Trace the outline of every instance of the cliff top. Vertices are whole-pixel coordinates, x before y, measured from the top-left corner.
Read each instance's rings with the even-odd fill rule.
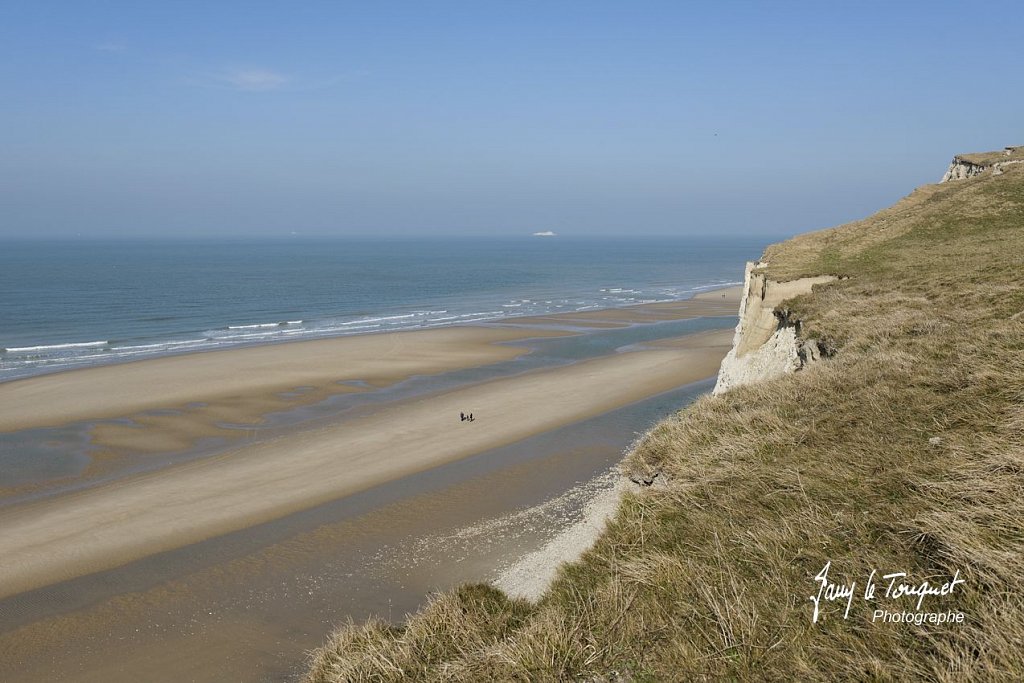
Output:
[[[958,181],[921,186],[896,203],[864,219],[832,228],[802,234],[766,248],[762,272],[772,279],[782,281],[821,275],[848,276],[860,270],[877,265],[882,253],[896,240],[912,231],[922,229],[923,221],[930,220],[946,223],[956,217],[960,220],[968,220],[971,215],[981,216],[1006,209],[1007,205],[1000,197],[1006,192],[1017,199],[1024,183],[1024,163],[1004,166],[1002,175],[997,176],[987,173],[968,183]],[[975,159],[997,158],[1004,161],[1024,160],[1024,147],[1016,147],[1012,156],[997,156],[999,151],[966,155]]]
[[[1005,147],[1003,150],[987,152],[963,154],[957,156],[957,158],[972,164],[986,166],[1003,161],[1018,160],[1024,160],[1024,146]]]

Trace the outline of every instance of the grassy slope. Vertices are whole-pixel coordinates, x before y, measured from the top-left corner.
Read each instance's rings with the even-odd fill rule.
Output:
[[[539,605],[509,600],[493,588],[472,585],[438,597],[400,628],[376,622],[341,628],[313,658],[307,680],[514,680],[859,679],[1020,680],[1024,673],[1024,171],[1024,164],[1002,174],[923,188],[865,221],[802,236],[768,249],[768,272],[775,279],[828,273],[847,277],[789,305],[804,322],[804,333],[831,341],[836,357],[779,380],[706,398],[658,426],[626,460],[627,469],[663,471],[669,484],[627,496],[616,519],[591,552],[565,570]],[[967,624],[950,627],[871,624],[869,606],[857,600],[847,621],[831,606],[822,622],[811,624],[813,577],[831,559],[834,579],[863,581],[872,568],[945,581],[956,569],[967,581],[958,595],[928,600],[928,610],[963,610]]]

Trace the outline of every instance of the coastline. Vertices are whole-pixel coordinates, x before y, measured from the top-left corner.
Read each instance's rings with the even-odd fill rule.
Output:
[[[510,597],[536,601],[540,599],[551,584],[563,564],[575,561],[594,544],[604,530],[609,520],[615,515],[623,496],[629,488],[628,481],[617,469],[576,487],[589,494],[578,518],[565,526],[538,548],[521,556],[515,561],[499,570],[491,583]]]
[[[266,397],[309,385],[328,393],[352,390],[357,382],[381,388],[412,375],[433,374],[508,360],[525,354],[529,349],[507,345],[533,338],[574,334],[564,326],[586,329],[713,315],[734,315],[741,287],[733,286],[702,292],[685,300],[553,315],[505,318],[488,325],[457,325],[410,331],[376,332],[319,339],[274,342],[228,349],[194,351],[90,367],[70,369],[0,382],[0,433],[89,419],[101,419],[149,410],[177,407],[192,401],[212,402],[257,393]],[[252,406],[228,417],[243,420],[260,414],[262,406]]]
[[[713,374],[728,347],[729,331],[691,335],[671,347],[652,347],[529,372],[384,405],[366,415],[228,450],[214,457],[173,466],[48,499],[13,506],[0,513],[4,534],[3,595],[8,596],[257,524],[400,477],[590,417]],[[251,398],[318,381],[302,362],[317,366],[326,357],[336,363],[325,368],[333,384],[339,367],[359,367],[365,377],[345,376],[341,380],[364,380],[367,375],[381,386],[399,377],[380,372],[406,357],[400,371],[410,374],[516,357],[526,350],[502,344],[511,340],[566,333],[536,325],[529,327],[471,327],[312,341],[186,355],[44,376],[0,385],[0,396],[9,406],[25,400],[36,407],[7,412],[6,428],[104,416],[124,416],[148,388],[175,379],[169,398],[151,396],[142,404],[150,410],[173,406],[186,398],[246,406],[248,417],[258,419],[264,406]],[[294,372],[254,376],[237,370],[271,364],[275,355]],[[133,390],[94,398],[98,386],[135,386]],[[705,309],[730,297],[717,293],[698,301],[693,310]],[[458,413],[465,408],[474,410],[479,418],[472,424],[459,424]],[[138,432],[159,438],[160,427],[148,424]],[[393,342],[386,350],[378,343],[384,337]],[[353,351],[347,356],[338,350],[344,345]],[[223,376],[245,375],[222,383]],[[337,453],[338,444],[345,444],[345,454]],[[387,448],[390,457],[378,457]]]
[[[375,333],[440,329],[454,325],[497,324],[511,317],[528,317],[684,299],[704,290],[739,284],[736,262],[764,247],[764,239],[745,240],[746,248],[731,241],[694,239],[553,241],[425,240],[395,244],[386,240],[290,242],[271,249],[268,243],[175,242],[146,244],[129,241],[75,248],[60,244],[3,250],[1,288],[12,295],[4,307],[10,316],[0,337],[0,382],[60,372],[177,355]],[[48,263],[64,259],[74,264],[66,291],[55,292],[44,274]],[[509,258],[498,269],[482,266],[497,247],[506,250]],[[36,303],[32,292],[52,292]],[[116,280],[108,279],[114,267],[121,269]],[[256,269],[245,276],[243,262]],[[375,273],[365,270],[368,264],[377,264]]]

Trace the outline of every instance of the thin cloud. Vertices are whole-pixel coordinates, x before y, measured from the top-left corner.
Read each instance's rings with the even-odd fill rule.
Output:
[[[235,69],[227,70],[218,75],[218,79],[223,83],[238,90],[249,91],[263,91],[276,90],[286,85],[291,81],[288,77],[278,72],[266,69],[252,68],[250,69]]]
[[[226,68],[199,74],[182,80],[185,84],[196,87],[253,92],[262,92],[282,90],[296,92],[327,89],[365,77],[369,73],[360,69],[328,77],[312,78],[308,76],[298,77],[275,70],[259,67],[247,67],[245,68]]]

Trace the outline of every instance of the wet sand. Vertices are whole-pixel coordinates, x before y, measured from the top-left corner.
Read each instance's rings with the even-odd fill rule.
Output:
[[[527,436],[589,417],[713,374],[732,339],[729,332],[693,335],[698,347],[631,352],[489,382],[427,398],[386,407],[369,416],[218,456],[57,498],[25,505],[0,513],[0,558],[0,597],[61,581],[263,522],[418,471],[518,440]],[[459,411],[474,412],[475,422],[459,422]]]
[[[408,477],[281,520],[0,602],[0,680],[23,681],[69,680],[84,683],[191,681],[198,683],[296,681],[304,668],[305,653],[320,644],[333,627],[347,618],[362,619],[372,615],[397,621],[420,605],[428,593],[468,581],[490,581],[498,572],[581,518],[589,490],[577,484],[598,477],[619,461],[636,433],[710,389],[711,381],[705,381],[602,415]]]
[[[553,325],[566,325],[593,328],[623,327],[630,325],[697,317],[728,316],[735,315],[742,292],[742,287],[731,287],[699,293],[690,299],[678,301],[653,303],[619,308],[599,309],[560,314],[516,318],[509,321],[519,324],[529,324],[542,326]]]
[[[303,392],[290,398],[313,401],[328,393],[359,390],[359,386],[383,387],[414,375],[434,374],[511,359],[528,352],[525,347],[506,344],[523,339],[567,334],[548,327],[563,322],[611,321],[620,324],[735,314],[741,287],[702,293],[688,300],[552,316],[508,318],[502,326],[462,326],[283,343],[179,355],[83,369],[0,383],[0,433],[79,421],[122,417],[160,409],[177,409],[199,403],[218,420],[240,423],[256,421],[286,400],[281,396],[302,387]]]
[[[178,409],[189,404],[204,403],[204,412],[216,413],[215,419],[233,422],[255,421],[281,403],[281,394],[305,387],[303,395],[313,399],[321,392],[355,391],[352,381],[379,388],[413,375],[433,374],[507,360],[526,353],[528,349],[500,344],[532,337],[565,334],[554,331],[465,326],[284,343],[180,355],[70,371],[0,384],[0,433],[72,422],[121,417],[159,409]]]
[[[412,381],[425,391],[436,392],[434,378],[472,375],[473,369],[508,367],[527,356],[537,343],[592,332],[619,330],[669,321],[712,321],[724,311],[735,312],[733,288],[685,301],[643,305],[608,311],[619,320],[602,324],[585,317],[511,318],[489,326],[467,326],[287,343],[176,356],[71,371],[0,384],[0,508],[47,495],[70,492],[168,466],[261,439],[287,421],[298,422],[312,415],[334,420],[349,406],[377,403],[392,387],[404,392]],[[584,311],[579,316],[603,315],[603,311]]]
[[[185,624],[155,640],[140,637],[155,616],[189,611],[181,605],[216,604],[218,596],[168,581],[120,604],[121,578],[156,576],[164,558],[229,546],[225,539],[376,492],[387,486],[472,462],[474,457],[541,434],[567,430],[584,420],[714,374],[731,341],[731,330],[722,330],[640,345],[637,349],[381,403],[357,414],[271,434],[267,439],[230,446],[219,454],[87,486],[82,490],[0,508],[0,597],[0,605],[28,605],[26,613],[0,619],[0,659],[9,660],[8,672],[60,671],[60,643],[87,632],[100,639],[79,656],[91,672],[68,680],[132,680],[149,672],[175,670],[174,679],[220,680],[214,660],[241,656],[248,646],[268,656],[274,638],[288,652],[311,636],[284,633],[261,616],[237,617],[216,636],[221,646],[205,650],[215,612],[193,631]],[[316,403],[331,395],[374,391],[416,376],[450,373],[516,359],[529,349],[507,343],[565,334],[563,326],[600,329],[701,316],[736,314],[734,293],[710,292],[693,301],[633,307],[612,312],[588,311],[541,320],[509,319],[501,324],[310,341],[186,355],[76,371],[0,384],[0,432],[113,418],[115,423],[94,425],[91,436],[111,451],[119,434],[124,454],[173,449],[225,428],[224,422],[260,424],[274,410]],[[486,564],[517,550],[511,540],[487,538],[496,548],[467,565],[407,576],[411,586],[401,610],[414,608],[411,597],[481,576]],[[347,552],[387,537],[386,527],[356,524],[329,545]],[[383,614],[384,597],[365,595],[349,605],[336,605],[323,615],[323,630],[344,615]],[[548,486],[533,469],[501,504],[510,510]],[[137,640],[137,656],[114,663],[103,662],[122,626],[118,640]],[[293,600],[296,623],[308,623],[304,596],[292,594],[273,599],[279,616]],[[211,568],[221,585],[238,586],[242,572]],[[115,610],[98,622],[86,606],[95,599]],[[321,553],[303,567],[315,576],[328,561]],[[444,528],[443,520],[417,516],[421,528]],[[460,423],[459,411],[475,412],[475,422]],[[30,616],[40,605],[59,616]],[[194,666],[183,668],[180,652],[187,652]],[[247,671],[242,659],[229,668],[235,672]],[[117,610],[146,617],[116,617]],[[401,593],[393,584],[385,594]]]

